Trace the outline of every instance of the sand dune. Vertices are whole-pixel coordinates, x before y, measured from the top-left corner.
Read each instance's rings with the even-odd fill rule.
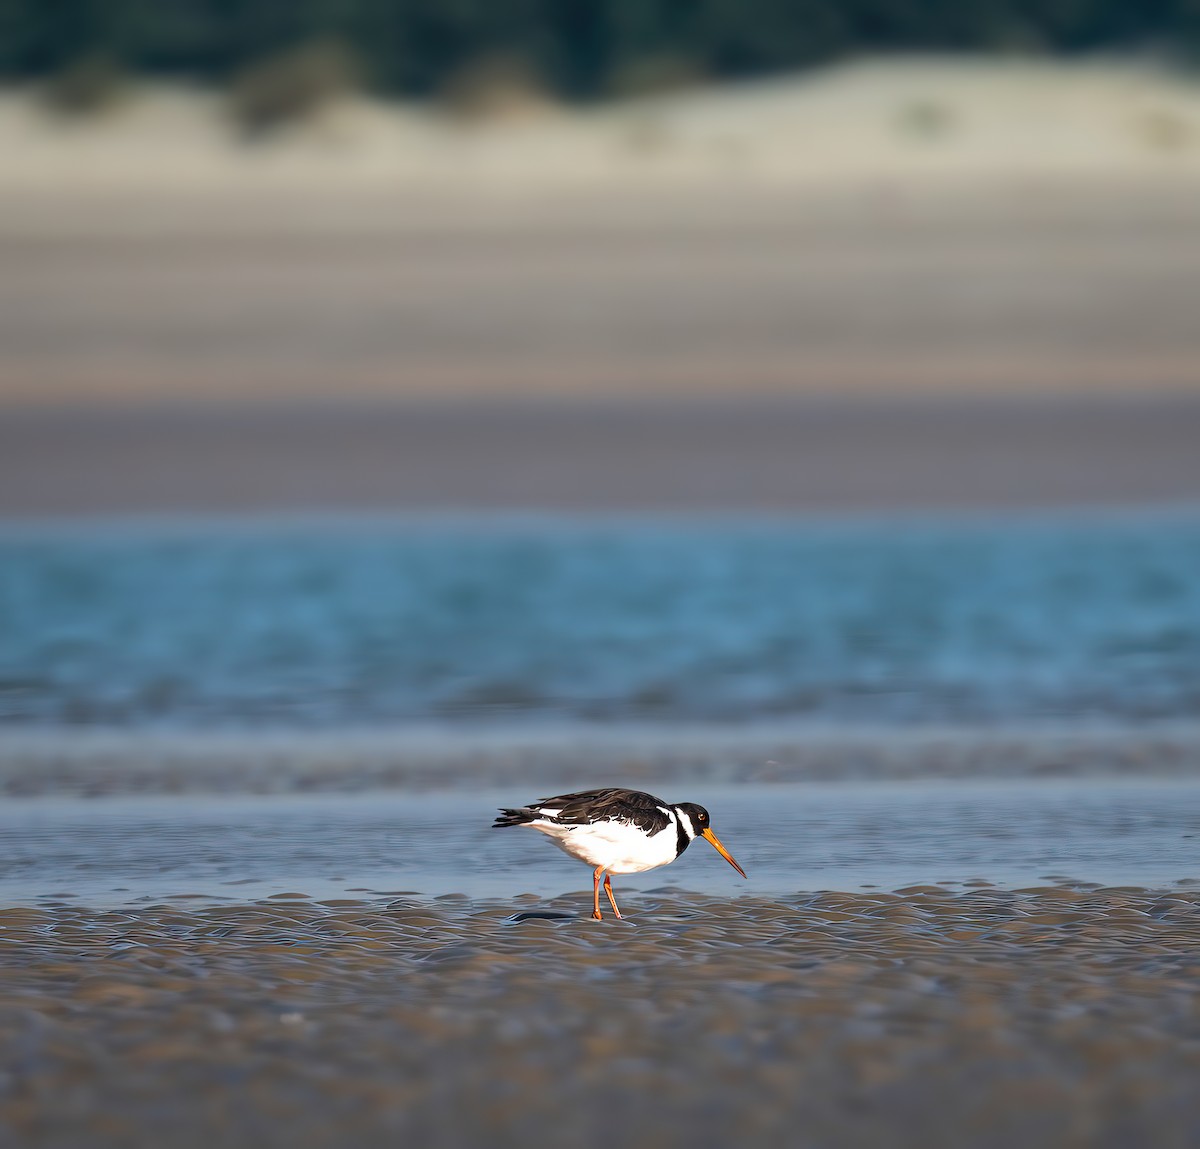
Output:
[[[466,120],[432,108],[388,105],[351,97],[331,105],[309,122],[251,144],[240,135],[220,97],[209,92],[156,88],[135,91],[104,116],[84,121],[62,120],[19,92],[0,99],[0,147],[9,160],[0,171],[0,192],[77,189],[189,191],[308,185],[310,191],[372,186],[475,198],[496,193],[690,185],[841,187],[866,180],[1007,179],[1059,177],[1177,179],[1200,177],[1200,93],[1182,78],[1149,66],[1109,61],[1073,64],[916,58],[848,65],[802,76],[626,101],[573,111],[543,103],[522,104],[520,112]]]

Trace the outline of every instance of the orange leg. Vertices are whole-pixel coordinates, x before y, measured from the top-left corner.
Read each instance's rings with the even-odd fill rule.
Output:
[[[599,901],[599,892],[601,877],[603,871],[603,867],[597,867],[594,872],[593,876],[594,880],[594,908],[592,916],[595,920],[602,920]],[[607,876],[605,881],[607,889]]]
[[[610,880],[610,877],[607,873],[604,878],[604,888],[615,914],[618,919],[623,918],[616,904]]]

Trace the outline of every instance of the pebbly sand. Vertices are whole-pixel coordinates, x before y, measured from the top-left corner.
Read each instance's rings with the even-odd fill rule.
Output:
[[[21,1145],[323,1146],[335,1143],[668,1146],[745,1144],[951,1146],[1191,1146],[1200,1132],[1200,1018],[1197,1003],[1200,892],[1060,886],[1008,891],[980,883],[956,893],[932,885],[858,894],[819,892],[731,901],[659,888],[626,898],[627,921],[584,919],[586,896],[501,902],[462,898],[311,901],[299,895],[201,909],[182,901],[102,912],[66,903],[0,911],[0,1019],[7,1037],[0,1103],[0,1131]]]

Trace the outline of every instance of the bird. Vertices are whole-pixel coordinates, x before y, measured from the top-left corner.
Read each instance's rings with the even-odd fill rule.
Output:
[[[492,828],[529,826],[547,835],[561,850],[593,867],[594,903],[592,918],[602,920],[599,897],[601,881],[617,919],[623,918],[613,895],[610,874],[641,873],[676,861],[696,837],[705,838],[744,879],[747,875],[711,830],[709,811],[694,803],[670,804],[653,795],[636,790],[608,787],[551,797],[516,808],[501,808]]]

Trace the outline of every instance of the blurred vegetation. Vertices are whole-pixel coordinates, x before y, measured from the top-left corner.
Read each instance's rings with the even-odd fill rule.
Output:
[[[40,93],[45,104],[63,116],[89,116],[101,113],[116,105],[127,90],[126,77],[113,59],[101,52],[93,52],[74,59],[46,78]]]
[[[481,55],[450,74],[437,93],[440,101],[449,111],[468,119],[495,118],[521,114],[541,104],[544,88],[537,76],[520,57]]]
[[[687,77],[740,78],[829,61],[852,53],[909,50],[1081,52],[1136,49],[1194,59],[1200,52],[1200,0],[0,0],[0,82],[64,79],[68,102],[78,90],[85,103],[111,85],[89,61],[105,61],[110,76],[122,73],[239,85],[249,120],[276,115],[275,103],[310,99],[306,83],[326,91],[333,71],[358,77],[367,88],[383,95],[427,96],[460,91],[480,61],[501,61],[546,92],[572,100],[667,86]],[[315,63],[314,44],[325,58]]]
[[[279,52],[249,65],[233,78],[230,87],[230,105],[233,118],[247,135],[260,135],[312,115],[337,97],[356,87],[356,71],[353,57],[339,41],[318,40]]]

